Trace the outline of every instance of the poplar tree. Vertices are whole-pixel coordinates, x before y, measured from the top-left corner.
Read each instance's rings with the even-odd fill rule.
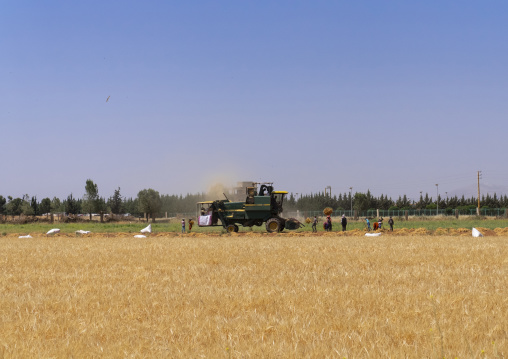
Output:
[[[113,214],[119,214],[123,213],[123,199],[120,193],[120,187],[118,187],[118,189],[114,191],[114,193],[112,197],[110,197],[108,203],[110,207]]]
[[[87,179],[86,182],[85,189],[86,193],[83,198],[83,203],[82,208],[85,213],[89,213],[90,219],[92,221],[92,213],[97,212],[99,205],[99,200],[98,187],[91,179]]]

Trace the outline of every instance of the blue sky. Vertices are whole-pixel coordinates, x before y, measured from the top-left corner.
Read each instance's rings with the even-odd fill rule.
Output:
[[[508,170],[505,162],[508,104],[508,46],[508,3],[504,1],[313,1],[201,1],[189,2],[155,1],[142,3],[137,1],[20,1],[2,1],[0,15],[0,195],[50,197],[83,196],[86,179],[90,178],[98,185],[101,196],[109,197],[118,186],[124,196],[135,196],[140,189],[153,188],[164,194],[194,193],[206,190],[211,183],[250,180],[275,182],[276,188],[301,193],[322,191],[330,185],[333,193],[355,191],[418,198],[420,190],[434,197],[438,182],[440,194],[476,194],[476,173],[481,169],[484,192],[508,193]]]

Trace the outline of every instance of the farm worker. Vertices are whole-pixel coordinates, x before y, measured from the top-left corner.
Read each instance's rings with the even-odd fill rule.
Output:
[[[182,233],[185,233],[185,219],[182,219],[181,223],[182,227]]]
[[[312,228],[312,232],[317,232],[317,225],[318,219],[317,221],[317,216],[315,216],[313,220]]]
[[[371,230],[370,223],[368,219],[369,218],[365,218],[367,227],[367,230],[370,231]]]
[[[342,231],[346,231],[347,221],[347,219],[343,213],[341,221],[342,227]]]
[[[193,221],[192,219],[189,219],[188,224],[189,222],[189,231],[190,233],[194,222]]]
[[[378,227],[381,231],[383,219],[381,216],[378,221]]]
[[[393,231],[393,228],[394,222],[391,216],[390,217],[388,222],[390,226],[390,231]]]
[[[328,231],[332,231],[332,224],[331,217],[329,214],[327,217],[327,229]]]

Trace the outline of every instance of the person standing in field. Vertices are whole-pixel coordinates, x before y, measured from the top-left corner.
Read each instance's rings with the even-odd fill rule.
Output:
[[[317,216],[315,216],[313,220],[312,228],[312,232],[317,232],[317,225],[318,219],[317,221]]]
[[[332,224],[331,215],[328,215],[327,218],[327,231],[332,231]]]
[[[370,224],[370,220],[369,222],[368,218],[365,218],[367,227],[367,230],[370,231],[371,229]]]
[[[192,227],[194,223],[194,222],[191,217],[188,222],[189,224],[189,232],[191,232]]]
[[[182,229],[182,233],[185,233],[185,219],[182,219],[181,223]]]
[[[388,223],[390,227],[390,231],[393,231],[393,227],[394,223],[393,219],[390,215],[389,221],[388,219]]]
[[[382,229],[382,225],[383,219],[381,216],[378,220],[378,227],[380,231]]]
[[[342,231],[346,231],[347,221],[347,219],[343,213],[341,221],[342,227]]]

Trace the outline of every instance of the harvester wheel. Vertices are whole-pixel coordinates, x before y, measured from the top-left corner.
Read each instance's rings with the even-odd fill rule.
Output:
[[[236,225],[234,225],[234,232],[238,232],[239,231],[239,227]]]
[[[231,225],[227,225],[226,230],[228,233],[237,232],[238,230],[236,225],[230,224]],[[236,226],[236,231],[235,229]]]
[[[282,231],[283,229],[281,221],[277,218],[270,218],[266,223],[266,227],[267,231],[271,233],[278,232]]]

